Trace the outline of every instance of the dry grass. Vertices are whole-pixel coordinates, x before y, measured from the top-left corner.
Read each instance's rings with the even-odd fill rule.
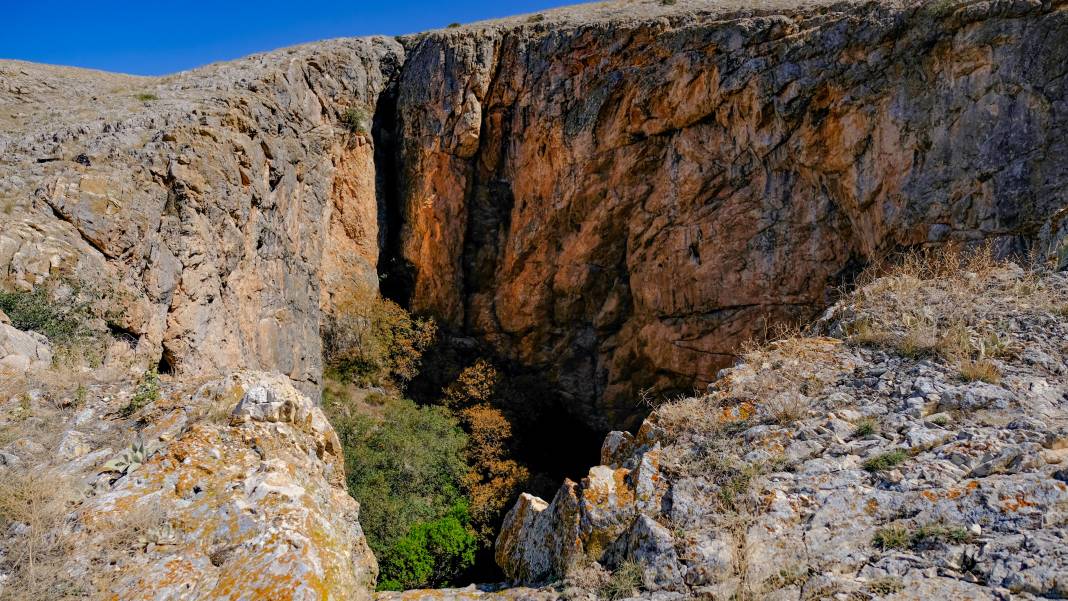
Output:
[[[36,471],[18,472],[10,470],[0,480],[0,529],[10,534],[3,542],[5,572],[11,576],[0,592],[0,600],[32,599],[53,600],[80,598],[87,594],[81,584],[69,576],[64,569],[67,557],[74,551],[72,544],[73,507],[79,496],[72,483],[52,476],[44,477]]]
[[[995,384],[999,383],[1001,379],[1001,372],[998,366],[992,361],[988,359],[980,359],[976,360],[965,360],[960,362],[958,366],[961,376],[966,381],[980,381]]]
[[[790,329],[785,337],[763,344],[749,342],[742,346],[741,363],[724,379],[719,381],[715,392],[706,396],[680,399],[660,405],[656,410],[656,419],[671,432],[713,432],[755,419],[783,425],[805,418],[810,414],[812,398],[818,396],[830,383],[833,373],[829,367],[837,365],[836,351],[840,343],[833,339],[803,337],[797,329]]]
[[[1005,303],[1022,312],[1055,311],[1064,301],[1064,292],[1048,286],[1039,272],[996,258],[992,245],[986,245],[970,250],[956,248],[923,250],[906,254],[893,263],[885,261],[867,270],[858,281],[858,288],[847,296],[853,315],[842,329],[853,344],[890,348],[902,355],[914,358],[940,358],[950,363],[977,362],[964,368],[972,372],[979,366],[986,376],[993,373],[986,358],[1016,358],[1020,348],[995,317],[999,309],[990,303]]]

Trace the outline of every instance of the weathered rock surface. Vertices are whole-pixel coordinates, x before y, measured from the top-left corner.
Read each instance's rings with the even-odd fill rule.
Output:
[[[45,337],[34,332],[23,332],[6,323],[0,322],[0,373],[12,374],[23,373],[32,368],[39,368],[46,367],[52,362],[52,351]]]
[[[997,239],[1002,246],[1049,248],[1064,237],[1066,114],[1068,13],[1063,2],[702,3],[610,5],[581,20],[546,12],[545,20],[463,28],[413,38],[399,83],[398,118],[405,220],[398,253],[411,267],[413,309],[435,313],[455,327],[485,339],[503,356],[542,369],[570,399],[575,413],[597,426],[627,424],[640,389],[689,391],[730,363],[736,345],[772,321],[813,317],[829,303],[828,293],[870,258],[897,247],[956,240]]]
[[[592,560],[614,569],[628,559],[641,565],[646,596],[674,591],[684,598],[841,598],[950,599],[1057,598],[1065,595],[1068,575],[1068,351],[1068,279],[1062,273],[1038,277],[1011,266],[983,275],[972,273],[929,282],[900,277],[875,282],[836,306],[822,321],[823,329],[840,338],[793,338],[747,354],[744,363],[724,371],[711,394],[661,406],[635,435],[615,433],[606,440],[601,461],[580,483],[567,482],[550,504],[525,494],[510,512],[497,542],[497,561],[512,579],[530,584],[556,580]],[[946,358],[961,333],[995,368],[987,383],[964,378],[965,363]],[[936,350],[914,353],[912,319],[925,311],[940,334]]]
[[[29,289],[57,272],[106,285],[116,306],[116,326],[138,338],[144,354],[185,375],[207,375],[235,367],[281,371],[312,392],[321,378],[320,303],[329,308],[331,300],[321,285],[342,293],[352,282],[377,289],[377,206],[370,144],[364,133],[351,133],[338,119],[349,108],[374,106],[402,49],[389,37],[327,42],[261,55],[162,78],[140,78],[9,61],[0,63],[0,221],[0,277],[8,288]]]
[[[991,237],[1007,248],[1036,247],[1067,262],[1064,155],[1068,17],[1063,2],[824,2],[597,4],[407,37],[340,40],[302,46],[161,78],[139,78],[14,62],[0,63],[0,270],[6,285],[27,289],[64,267],[114,286],[120,328],[140,338],[142,352],[187,375],[234,367],[279,370],[312,391],[320,378],[320,316],[354,288],[376,288],[380,244],[388,243],[389,275],[410,293],[413,310],[435,314],[454,329],[484,340],[500,357],[543,371],[579,417],[599,429],[637,418],[632,401],[641,389],[689,390],[729,363],[736,344],[772,321],[810,317],[827,305],[829,291],[874,255],[902,246]],[[349,108],[365,123],[341,123]],[[399,218],[380,233],[379,220]]]
[[[32,387],[53,352],[43,340],[0,321],[0,388],[27,381],[28,390],[7,398],[0,470],[54,474],[81,487],[51,540],[79,547],[56,577],[106,599],[368,598],[375,569],[344,487],[337,439],[307,396],[321,382],[321,317],[342,300],[378,287],[380,262],[415,311],[435,314],[453,331],[480,339],[501,357],[538,370],[568,401],[571,412],[594,427],[634,425],[638,391],[684,389],[712,381],[743,340],[772,322],[813,316],[830,302],[829,291],[873,257],[899,247],[990,239],[1002,250],[1032,250],[1068,267],[1068,5],[1063,1],[645,2],[580,7],[401,38],[343,39],[301,46],[160,78],[142,78],[0,60],[0,287],[27,291],[50,278],[73,277],[107,289],[111,331],[135,339],[136,362],[175,373],[163,400],[125,417],[119,413],[137,387],[127,380],[99,394],[73,387],[57,399]],[[1064,276],[1000,275],[968,303],[991,309],[968,326],[984,348],[1016,348],[996,358],[1000,382],[961,382],[956,364],[836,341],[856,334],[864,307],[844,305],[826,323],[832,335],[730,370],[712,395],[662,409],[633,436],[615,432],[588,478],[566,484],[552,501],[523,496],[501,533],[496,559],[514,580],[542,584],[591,559],[613,569],[629,560],[641,565],[644,596],[663,599],[758,594],[776,598],[890,594],[904,597],[1066,596],[1065,312],[1033,297],[1036,285],[1063,305]],[[390,598],[574,598],[597,593],[574,583],[572,590],[406,592]],[[904,543],[874,548],[873,537],[887,527],[908,532]],[[887,469],[863,469],[895,448],[906,456]],[[43,438],[45,411],[61,415],[62,430]],[[930,318],[921,311],[884,327],[901,330]],[[144,444],[107,467],[137,430]],[[7,535],[28,540],[38,529],[18,521]],[[879,422],[877,431],[858,435],[865,418]],[[929,303],[957,298],[943,289]]]
[[[58,436],[38,435],[38,440],[58,447],[50,456],[45,448],[34,451],[30,442],[9,446],[4,452],[4,478],[11,482],[22,466],[52,488],[35,502],[46,504],[51,495],[63,493],[70,497],[48,535],[69,551],[57,557],[41,554],[35,561],[52,561],[48,572],[54,580],[44,598],[84,598],[118,600],[348,600],[370,599],[378,566],[366,543],[358,519],[359,507],[345,489],[343,456],[338,438],[315,402],[295,389],[290,379],[278,373],[237,372],[197,386],[165,387],[164,396],[121,423],[104,419],[130,397],[129,387],[112,387],[114,394],[98,396],[96,386],[87,394],[91,399],[65,422],[51,426],[65,431]],[[3,429],[32,431],[26,416],[4,417]],[[47,404],[43,398],[22,408],[42,421]],[[29,538],[20,543],[18,528],[13,528],[6,549],[40,542]],[[114,445],[133,444],[123,452]],[[31,523],[27,530],[43,526]]]

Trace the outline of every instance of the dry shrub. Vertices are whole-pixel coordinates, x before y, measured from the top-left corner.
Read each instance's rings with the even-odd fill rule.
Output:
[[[716,383],[715,393],[701,397],[683,398],[662,404],[655,410],[655,419],[670,432],[680,434],[688,432],[709,433],[731,428],[758,416],[772,423],[787,424],[808,416],[812,398],[819,395],[828,383],[827,378],[835,376],[831,367],[837,365],[835,350],[841,342],[828,338],[806,338],[793,328],[787,337],[764,344],[749,342],[743,345],[741,364]]]
[[[87,592],[65,570],[65,560],[74,550],[72,544],[73,506],[79,496],[72,483],[53,474],[43,477],[38,471],[16,472],[10,469],[0,480],[0,530],[9,534],[3,542],[4,572],[10,575],[0,592],[0,600],[30,599],[55,600],[82,598]]]
[[[422,354],[435,341],[436,325],[433,320],[414,318],[396,303],[370,292],[362,292],[337,304],[334,314],[327,318],[323,333],[324,361],[341,379],[367,385],[391,385],[402,386],[417,374]]]
[[[993,384],[999,383],[1001,379],[1001,373],[999,367],[992,361],[988,359],[980,359],[976,360],[965,360],[960,362],[958,366],[962,378],[967,381],[981,381]]]

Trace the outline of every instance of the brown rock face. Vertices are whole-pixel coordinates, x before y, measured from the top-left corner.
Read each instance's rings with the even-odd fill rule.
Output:
[[[595,425],[627,425],[639,389],[683,390],[708,381],[728,363],[738,343],[776,321],[810,317],[829,302],[829,291],[872,257],[902,247],[955,240],[993,239],[1007,249],[1047,243],[1052,227],[1046,222],[1065,202],[1068,119],[1063,65],[1068,61],[1068,14],[1063,3],[972,3],[962,5],[822,3],[786,8],[680,10],[640,19],[614,15],[579,23],[567,18],[444,32],[407,40],[408,56],[399,81],[398,112],[404,217],[399,254],[412,266],[411,306],[489,342],[500,355],[542,369],[571,400],[576,413]]]
[[[9,62],[0,64],[0,285],[26,290],[66,268],[114,288],[116,328],[139,338],[139,352],[182,374],[206,374],[229,368],[276,369],[313,391],[321,376],[320,315],[357,288],[376,288],[380,246],[388,240],[386,263],[407,266],[398,281],[414,311],[436,314],[456,332],[481,339],[501,358],[535,368],[585,423],[598,428],[632,425],[639,390],[691,390],[730,362],[738,342],[779,321],[809,317],[830,302],[829,292],[872,257],[902,247],[955,240],[995,239],[1004,248],[1052,250],[1067,264],[1064,155],[1068,148],[1064,67],[1068,60],[1065,2],[864,3],[709,3],[683,0],[672,6],[595,5],[415,36],[322,42],[160,78],[139,78]],[[349,132],[341,116],[355,106],[376,122]]]

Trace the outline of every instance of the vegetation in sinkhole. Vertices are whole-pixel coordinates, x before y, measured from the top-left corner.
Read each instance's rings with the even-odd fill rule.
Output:
[[[361,503],[361,524],[380,565],[379,590],[395,590],[452,585],[475,565],[477,557],[489,556],[497,528],[509,504],[529,480],[529,470],[514,458],[513,420],[499,407],[503,388],[498,371],[488,362],[480,359],[465,367],[440,393],[434,403],[419,404],[403,396],[404,387],[418,372],[423,354],[434,340],[436,329],[432,321],[414,318],[393,302],[370,295],[340,305],[324,330],[324,352],[328,371],[323,403],[344,447],[349,492]]]

